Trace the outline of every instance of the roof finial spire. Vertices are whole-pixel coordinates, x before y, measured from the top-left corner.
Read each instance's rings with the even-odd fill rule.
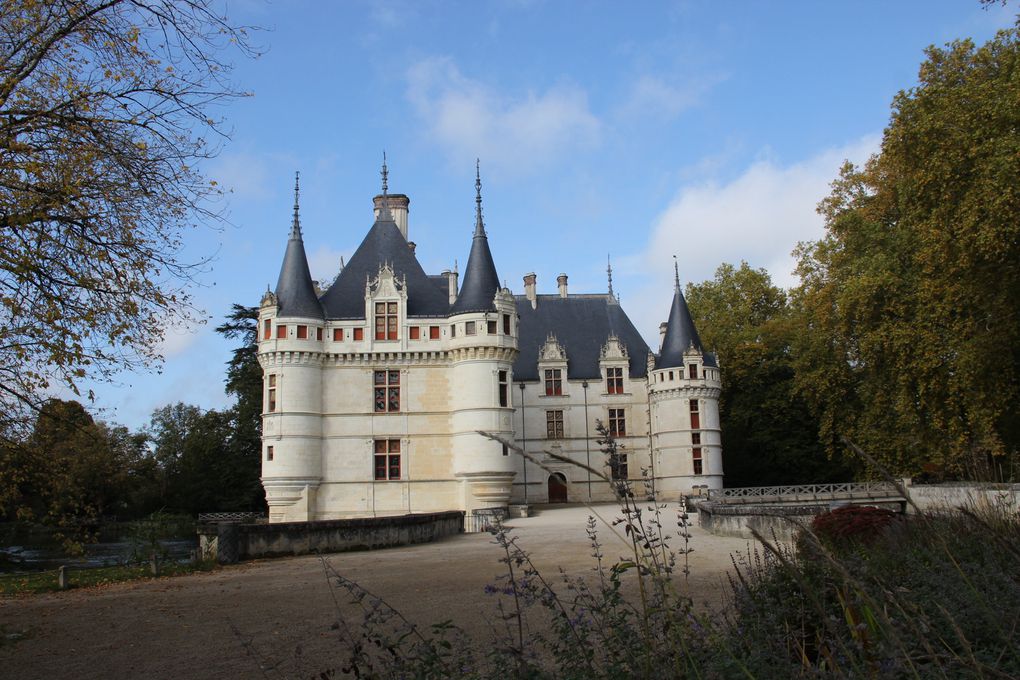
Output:
[[[476,216],[475,235],[485,235],[484,224],[482,214],[481,179],[480,178],[480,160],[476,157],[476,181],[475,185],[476,191]]]
[[[301,238],[300,222],[299,215],[299,171],[295,171],[294,199],[293,216],[291,238]]]
[[[675,282],[674,280],[675,287],[675,291],[679,291],[680,289],[678,269],[678,262],[677,257],[674,253],[673,257],[674,261],[674,266]]]
[[[388,170],[386,153],[384,149],[382,167],[380,172],[382,180],[382,192],[378,220],[381,221],[392,221],[393,217],[390,208],[388,196]]]
[[[610,254],[607,254],[607,264],[608,286],[608,293],[611,297],[614,295],[612,279],[612,270],[611,263]]]

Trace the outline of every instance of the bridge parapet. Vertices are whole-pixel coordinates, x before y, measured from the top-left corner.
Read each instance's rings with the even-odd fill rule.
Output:
[[[815,502],[852,501],[864,502],[881,500],[905,502],[901,487],[891,482],[859,482],[852,483],[792,485],[760,487],[740,487],[709,490],[709,500],[727,504],[791,504]]]

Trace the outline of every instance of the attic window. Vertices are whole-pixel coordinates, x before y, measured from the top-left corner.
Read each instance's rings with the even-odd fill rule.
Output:
[[[420,339],[420,327],[416,326],[409,327],[409,339],[416,340]]]
[[[465,322],[465,335],[476,335],[476,322],[472,321]]]
[[[308,339],[308,329],[307,325],[298,325],[296,334],[298,339]]]
[[[434,340],[440,338],[440,330],[439,326],[430,326],[429,331],[429,338]]]
[[[287,325],[278,325],[276,328],[276,337],[279,339],[285,339],[287,336]]]
[[[353,341],[363,341],[364,329],[360,327],[353,329]]]
[[[689,364],[688,370],[690,379],[697,379],[698,375],[698,371],[697,364]]]
[[[397,335],[398,315],[396,302],[377,302],[375,305],[375,340],[397,340]]]
[[[490,335],[495,335],[497,332],[497,324],[496,320],[487,320],[487,333]]]
[[[316,331],[316,340],[318,341],[322,341],[323,339],[323,329],[321,328],[317,328]]]
[[[333,328],[333,340],[338,342],[343,340],[343,328]]]

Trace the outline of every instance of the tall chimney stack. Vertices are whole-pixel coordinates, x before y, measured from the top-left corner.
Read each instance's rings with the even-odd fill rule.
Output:
[[[387,194],[389,208],[392,215],[393,219],[404,238],[408,240],[408,225],[409,199],[407,195],[401,194]],[[377,221],[382,208],[383,198],[383,194],[375,196],[373,200],[374,208],[374,216]]]
[[[525,293],[526,298],[530,301],[533,309],[537,306],[536,285],[537,277],[535,273],[528,273],[523,277]]]
[[[559,294],[561,298],[566,298],[568,295],[568,277],[565,273],[561,273],[557,278],[557,282],[558,286]]]

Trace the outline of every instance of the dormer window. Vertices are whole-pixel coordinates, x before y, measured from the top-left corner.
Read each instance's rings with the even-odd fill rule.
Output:
[[[562,395],[562,386],[561,369],[547,369],[544,371],[545,383],[545,392],[547,396],[553,396]]]
[[[624,394],[623,381],[623,371],[622,367],[611,367],[606,369],[606,378],[607,394]]]
[[[698,365],[693,363],[688,365],[689,379],[698,379]]]
[[[375,340],[397,340],[398,316],[398,306],[396,302],[375,302]]]

